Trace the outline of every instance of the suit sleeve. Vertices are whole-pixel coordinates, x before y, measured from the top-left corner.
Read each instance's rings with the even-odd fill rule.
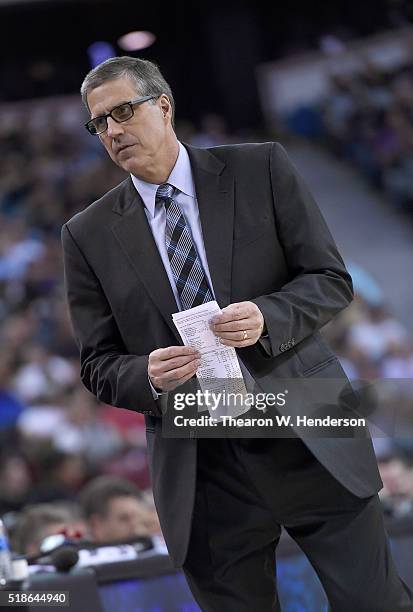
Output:
[[[270,174],[278,235],[284,251],[291,278],[279,291],[252,299],[260,309],[265,319],[268,337],[258,341],[265,357],[272,357],[290,349],[321,328],[353,300],[353,289],[351,277],[347,271],[326,223],[314,199],[281,145],[273,142],[270,154]]]
[[[80,375],[82,383],[99,400],[110,405],[129,409],[153,416],[161,416],[159,402],[155,400],[148,382],[147,366],[148,356],[132,355],[127,353],[111,309],[98,279],[74,239],[66,223],[62,228],[61,236],[63,249],[64,273],[64,283],[70,318],[76,343],[80,352]]]

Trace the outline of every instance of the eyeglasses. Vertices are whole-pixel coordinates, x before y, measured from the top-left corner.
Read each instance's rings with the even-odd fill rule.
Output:
[[[159,97],[154,95],[149,95],[132,100],[121,104],[112,109],[109,113],[94,118],[85,123],[85,126],[91,135],[98,135],[107,130],[108,126],[107,118],[110,117],[119,124],[131,118],[134,114],[133,105],[139,105],[147,101]]]

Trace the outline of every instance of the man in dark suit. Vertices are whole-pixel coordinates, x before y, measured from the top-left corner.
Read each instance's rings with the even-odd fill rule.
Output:
[[[280,609],[275,586],[275,551],[282,524],[305,552],[318,573],[334,612],[393,610],[410,595],[398,577],[391,558],[377,494],[382,485],[367,427],[342,437],[299,437],[293,427],[287,438],[201,438],[191,430],[188,438],[163,437],[162,423],[174,392],[193,384],[201,355],[180,341],[171,314],[216,299],[223,312],[212,322],[214,332],[224,345],[235,347],[247,386],[255,383],[264,393],[272,393],[277,380],[316,377],[346,380],[341,366],[317,331],[352,300],[352,283],[319,210],[281,146],[275,143],[233,145],[202,150],[180,144],[173,129],[174,107],[172,92],[155,65],[147,61],[124,57],[106,61],[86,75],[81,92],[91,116],[87,126],[92,135],[97,135],[113,161],[130,174],[126,180],[67,222],[62,229],[66,290],[74,332],[80,350],[81,378],[85,386],[102,402],[145,413],[149,459],[157,511],[174,566],[183,567],[188,583],[203,611],[271,611]],[[299,415],[312,415],[313,405],[303,396],[295,409]]]

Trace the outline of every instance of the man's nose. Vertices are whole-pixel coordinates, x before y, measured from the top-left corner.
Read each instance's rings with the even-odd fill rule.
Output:
[[[107,120],[108,127],[107,130],[107,134],[111,137],[115,137],[124,132],[122,126],[110,117],[108,117]]]

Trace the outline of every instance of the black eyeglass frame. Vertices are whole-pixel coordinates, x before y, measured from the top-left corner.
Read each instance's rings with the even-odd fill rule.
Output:
[[[134,113],[133,106],[135,105],[139,105],[145,102],[160,97],[157,95],[150,95],[142,97],[130,101],[124,102],[116,106],[109,112],[103,115],[100,115],[91,119],[84,124],[86,129],[91,135],[96,136],[101,134],[105,132],[108,128],[108,124],[107,120],[110,116],[116,123],[121,123],[126,121],[133,117]],[[126,119],[120,120],[116,119],[112,114],[117,108],[127,105],[130,107],[131,113]],[[89,126],[93,125],[93,123],[95,120],[104,118],[106,122],[106,128],[98,132],[92,132]]]

